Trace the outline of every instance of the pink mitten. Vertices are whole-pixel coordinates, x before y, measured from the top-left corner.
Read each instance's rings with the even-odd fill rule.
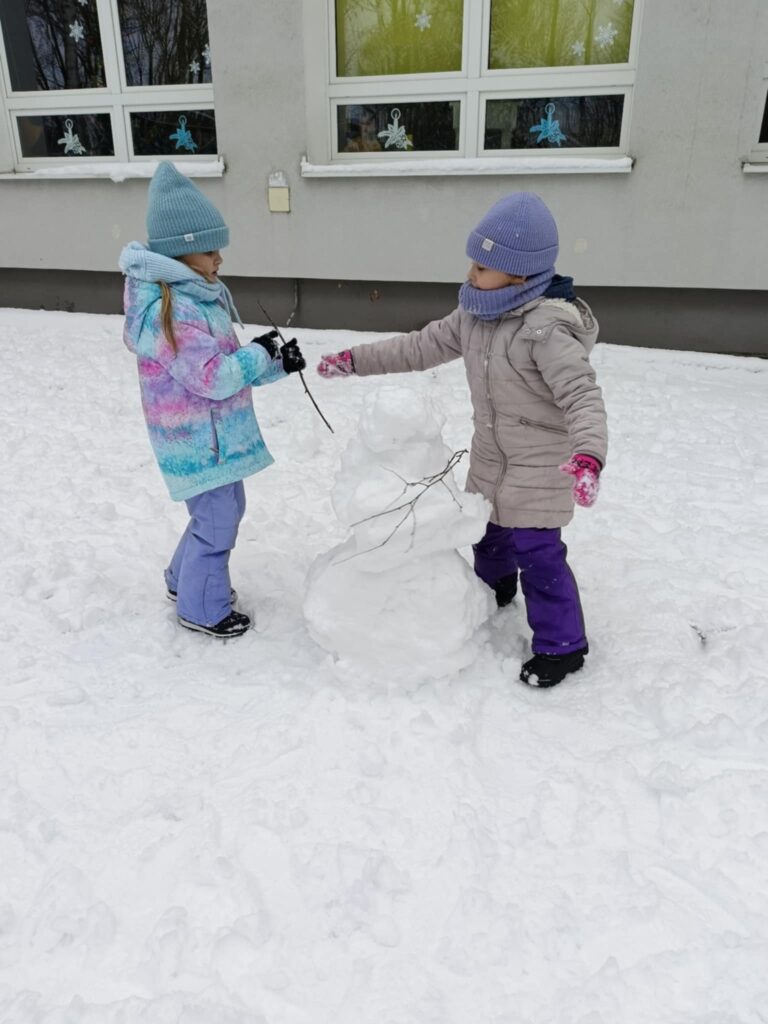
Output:
[[[591,456],[577,453],[571,457],[569,461],[558,468],[575,478],[572,491],[575,503],[584,507],[591,507],[596,501],[599,490],[599,476],[602,468],[600,462]]]
[[[351,353],[348,349],[341,352],[323,355],[317,367],[317,371],[320,376],[327,378],[346,376],[354,374],[355,370]]]

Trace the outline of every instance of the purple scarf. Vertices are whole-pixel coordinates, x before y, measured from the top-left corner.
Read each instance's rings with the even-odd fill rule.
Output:
[[[484,320],[493,320],[514,309],[544,294],[549,286],[555,273],[554,266],[541,273],[528,278],[524,284],[509,286],[493,290],[478,290],[467,281],[459,289],[459,304],[466,311]]]

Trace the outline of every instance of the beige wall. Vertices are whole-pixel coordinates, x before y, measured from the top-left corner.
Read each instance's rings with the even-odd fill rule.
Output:
[[[580,284],[607,286],[763,289],[768,281],[768,174],[744,175],[740,165],[756,138],[768,51],[768,2],[747,0],[735,4],[714,0],[645,0],[629,152],[637,161],[632,174],[301,180],[298,164],[307,147],[302,0],[208,0],[219,145],[229,168],[224,178],[198,182],[226,215],[233,231],[225,269],[232,275],[401,281],[453,281],[461,278],[465,264],[463,245],[467,232],[492,201],[507,191],[532,188],[550,203],[560,225],[562,246],[558,269],[575,275]],[[114,268],[120,244],[143,235],[146,181],[0,181],[0,215],[3,237],[0,266],[102,270]],[[272,215],[267,208],[267,175],[278,168],[288,173],[293,212]]]

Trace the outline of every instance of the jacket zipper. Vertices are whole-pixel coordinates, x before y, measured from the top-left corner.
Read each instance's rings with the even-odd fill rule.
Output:
[[[486,396],[490,412],[492,433],[501,459],[501,467],[494,491],[494,496],[492,504],[495,517],[498,521],[499,513],[497,494],[507,471],[507,458],[500,444],[496,430],[496,414],[495,407],[491,399],[489,363],[494,341],[499,327],[498,321],[491,334],[486,351],[484,363],[486,387]]]
[[[565,435],[569,432],[566,429],[543,423],[529,420],[521,417],[519,421],[522,425],[534,427],[556,433]]]

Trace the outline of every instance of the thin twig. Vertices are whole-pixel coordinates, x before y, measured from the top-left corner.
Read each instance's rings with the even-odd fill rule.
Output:
[[[352,528],[367,522],[405,510],[404,514],[385,538],[380,543],[362,551],[353,554],[333,563],[338,565],[370,552],[377,550],[386,545],[410,517],[414,519],[411,542],[412,545],[416,527],[415,506],[428,490],[437,484],[442,484],[447,490],[458,507],[462,507],[445,482],[445,479],[468,452],[465,448],[452,454],[447,464],[440,472],[425,477],[418,481],[411,482],[405,481],[406,489],[410,487],[421,487],[420,492],[411,499],[393,508],[389,508],[350,524]]]

